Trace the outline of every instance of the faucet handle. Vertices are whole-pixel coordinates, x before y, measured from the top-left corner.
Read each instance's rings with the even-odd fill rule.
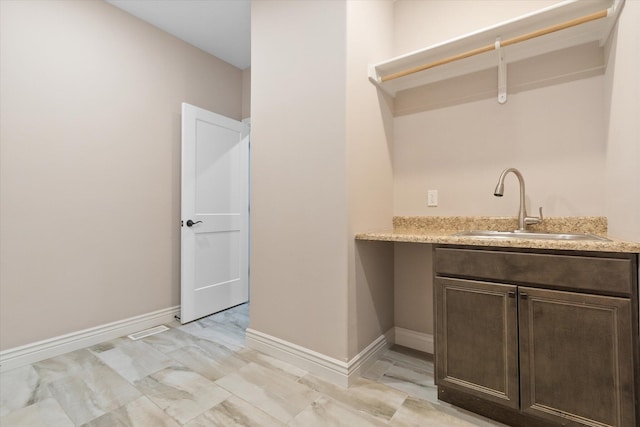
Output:
[[[525,224],[538,224],[542,222],[544,218],[543,215],[542,211],[542,207],[539,207],[539,217],[533,217],[527,216],[524,218]]]

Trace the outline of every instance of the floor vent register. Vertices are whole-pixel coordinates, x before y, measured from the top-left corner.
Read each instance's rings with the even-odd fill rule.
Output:
[[[163,325],[160,325],[155,327],[134,333],[127,336],[132,340],[137,340],[162,332],[169,330],[169,328]]]

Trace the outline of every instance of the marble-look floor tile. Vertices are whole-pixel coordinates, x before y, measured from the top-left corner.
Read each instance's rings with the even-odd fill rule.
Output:
[[[396,365],[391,365],[377,381],[404,392],[412,396],[431,401],[437,401],[437,390],[432,372],[426,372],[419,369]]]
[[[101,416],[83,425],[82,427],[179,427],[179,424],[146,397],[141,397],[115,410]]]
[[[215,353],[204,349],[198,346],[188,346],[169,353],[169,356],[184,366],[210,380],[215,381],[230,373],[234,372],[248,363],[239,358],[232,352],[223,347],[226,350],[222,351],[220,347],[216,348],[211,342],[212,346],[208,346],[210,350],[216,350]]]
[[[211,341],[218,344],[223,345],[233,351],[238,351],[244,347],[245,343],[245,335],[244,331],[237,328],[227,327],[224,325],[217,322],[206,319],[204,319],[197,322],[193,322],[185,325],[178,329],[182,331],[203,339]]]
[[[197,338],[192,335],[180,330],[181,325],[177,325],[179,327],[143,338],[141,341],[151,346],[156,350],[166,354],[177,350],[183,347],[196,344]]]
[[[229,373],[242,367],[247,363],[234,352],[225,346],[190,334],[178,329],[175,329],[158,334],[143,339],[145,343],[160,351],[181,364],[211,380],[216,380]]]
[[[379,380],[384,374],[393,364],[390,360],[376,360],[373,365],[370,366],[362,375],[363,378],[369,379],[375,381]]]
[[[74,423],[82,424],[113,410],[139,397],[140,393],[129,383],[86,349],[83,349],[42,361],[33,365],[41,380],[41,384],[46,386],[51,394],[57,401]]]
[[[55,398],[48,398],[33,404],[14,411],[5,416],[0,417],[0,425],[3,427],[72,427],[75,425],[58,403]]]
[[[91,347],[90,351],[106,364],[123,377],[132,383],[153,373],[168,367],[175,363],[174,361],[142,340],[135,341],[125,337],[117,339]]]
[[[82,374],[88,370],[90,370],[97,365],[104,365],[91,352],[86,349],[79,350],[67,353],[38,362],[32,365],[38,374],[42,384],[48,384],[54,381],[71,375]]]
[[[371,371],[378,370],[374,373],[365,372],[365,377],[378,375],[380,371],[384,371],[377,381],[404,392],[414,397],[430,402],[436,409],[453,417],[481,427],[488,427],[503,426],[502,424],[444,402],[437,399],[437,388],[434,381],[434,372],[433,355],[428,354],[415,350],[399,346],[393,346],[375,363],[379,366],[370,368]],[[385,370],[382,363],[386,363],[387,369]]]
[[[164,323],[164,325],[170,328],[177,328],[181,326],[183,326],[182,325],[179,320],[175,319],[168,322]]]
[[[56,380],[49,384],[52,394],[63,408],[76,425],[82,424],[100,416],[111,410],[116,409],[118,405],[105,405],[95,399],[91,390],[83,380],[76,376],[72,376]]]
[[[155,373],[136,382],[138,389],[162,409],[179,422],[184,424],[229,397],[229,393],[201,375],[185,368],[170,367]]]
[[[443,426],[460,427],[472,427],[475,425],[456,418],[436,409],[432,404],[423,400],[411,397],[408,397],[392,418],[388,425],[395,427],[439,427]]]
[[[318,394],[307,386],[297,383],[288,376],[278,372],[269,370],[260,365],[252,362],[238,371],[222,378],[215,383],[284,423],[288,422],[318,397]]]
[[[211,316],[206,320],[211,321],[215,321],[222,324],[236,328],[244,332],[249,324],[249,308],[248,304],[242,304],[242,305],[234,307]]]
[[[429,402],[438,410],[455,418],[455,419],[465,421],[477,427],[509,427],[506,425],[501,423],[455,406],[443,401],[439,401],[433,402]]]
[[[319,398],[310,405],[293,419],[288,425],[291,427],[324,427],[328,426],[335,427],[382,427],[387,426],[387,424],[363,412],[357,412],[346,407],[329,398],[323,396]]]
[[[230,348],[230,346],[222,342],[218,342],[210,339],[195,337],[195,345],[196,345],[204,350],[208,353],[214,358],[219,359],[225,358],[232,354],[237,355],[238,350],[234,350]]]
[[[433,355],[396,345],[394,345],[384,353],[380,360],[392,361],[395,364],[400,364],[407,367],[414,368],[424,371],[429,371],[433,372],[434,363],[433,360]]]
[[[208,427],[212,426],[237,427],[284,427],[285,425],[266,413],[239,398],[232,395],[226,400],[187,423],[184,427]]]
[[[396,390],[390,387],[362,378],[357,379],[349,388],[344,388],[311,375],[307,375],[298,381],[317,391],[332,398],[345,405],[360,411],[365,412],[385,422],[389,421],[396,411],[401,405],[407,396],[407,394]]]
[[[236,353],[240,357],[247,362],[254,362],[266,368],[275,370],[287,375],[296,380],[308,374],[308,371],[302,369],[280,360],[265,354],[254,350],[245,348]]]
[[[348,389],[329,383],[285,362],[244,347],[245,328],[249,325],[249,305],[245,304],[184,325],[171,321],[170,330],[135,341],[123,338],[73,352],[0,374],[0,425],[10,427],[81,425],[87,427],[154,426],[286,426],[415,426],[455,426],[506,427],[501,424],[438,400],[433,382],[433,357],[398,345],[388,350]]]
[[[37,372],[31,365],[20,367],[6,372],[0,373],[0,417],[5,416],[11,412],[38,402],[51,397],[51,394],[46,386],[43,385]]]
[[[82,424],[113,410],[139,397],[140,393],[132,386],[123,379],[105,367],[98,367],[88,372],[86,376],[74,375],[50,382],[49,387],[52,395],[60,404],[75,424]]]

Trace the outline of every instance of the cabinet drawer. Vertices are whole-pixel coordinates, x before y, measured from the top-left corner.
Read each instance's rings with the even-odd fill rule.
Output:
[[[435,248],[435,275],[445,276],[488,279],[513,283],[533,283],[544,286],[551,286],[572,289],[597,291],[619,295],[631,295],[633,286],[633,272],[636,267],[632,258],[614,258],[514,252],[439,247]]]

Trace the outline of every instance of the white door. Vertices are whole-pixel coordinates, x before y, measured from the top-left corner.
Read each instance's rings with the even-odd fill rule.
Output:
[[[182,151],[181,244],[181,323],[185,323],[245,302],[248,298],[248,163],[249,137],[248,126],[232,119],[183,103],[182,108]]]

